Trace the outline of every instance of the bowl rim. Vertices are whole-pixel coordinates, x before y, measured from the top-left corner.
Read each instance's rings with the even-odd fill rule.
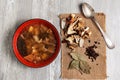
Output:
[[[20,62],[25,65],[29,67],[36,68],[38,68],[46,66],[53,62],[56,58],[58,56],[61,44],[60,39],[60,37],[58,31],[55,26],[46,20],[38,18],[33,18],[35,19],[31,19],[24,22],[19,26],[17,28],[13,35],[12,41],[12,45],[13,51],[15,55],[19,62]],[[45,61],[41,62],[37,64],[30,62],[24,59],[21,55],[17,47],[17,40],[20,34],[24,28],[31,24],[38,23],[38,22],[44,25],[48,25],[46,26],[49,27],[51,30],[52,28],[52,32],[53,31],[56,38],[57,43],[55,52],[50,58]]]

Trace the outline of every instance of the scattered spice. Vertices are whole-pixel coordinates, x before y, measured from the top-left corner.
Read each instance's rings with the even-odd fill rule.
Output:
[[[100,42],[97,43],[100,44]]]
[[[89,43],[92,41],[88,40]]]
[[[95,44],[97,44],[97,41],[94,41]]]
[[[90,59],[91,59],[93,63],[94,59],[95,61],[96,59],[99,55],[99,54],[95,52],[94,48],[98,47],[95,45],[92,46],[90,46],[86,48],[86,52],[85,53],[89,58]]]
[[[100,44],[100,42],[96,41],[93,42],[96,44]]]
[[[93,42],[96,44],[100,44],[100,42],[96,41]]]

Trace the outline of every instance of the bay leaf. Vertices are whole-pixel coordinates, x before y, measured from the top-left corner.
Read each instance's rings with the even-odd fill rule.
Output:
[[[85,61],[81,61],[83,60],[79,61],[79,67],[82,72],[88,74],[90,74],[90,70],[91,68],[87,62]]]
[[[80,64],[78,60],[72,60],[69,66],[69,69],[75,69],[79,70],[80,68],[79,69],[79,64]]]
[[[71,57],[75,60],[79,60],[78,54],[73,52],[69,54],[71,55]]]
[[[73,59],[76,60],[85,60],[83,55],[82,54],[74,53],[76,52],[71,52],[70,54]]]
[[[76,52],[71,52],[70,54],[73,59],[69,65],[69,69],[75,69],[79,71],[81,73],[83,73],[90,74],[90,70],[91,68],[87,62],[85,60],[83,55],[82,54],[74,53]]]

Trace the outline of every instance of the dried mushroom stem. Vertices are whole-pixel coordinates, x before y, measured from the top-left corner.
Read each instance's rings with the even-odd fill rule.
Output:
[[[79,47],[83,47],[84,43],[84,39],[82,38],[80,38],[79,43]]]
[[[75,14],[71,14],[71,18],[70,23],[73,23],[75,20]]]
[[[61,29],[64,29],[65,27],[66,19],[64,17],[61,21]]]
[[[80,19],[81,18],[77,18],[74,22],[69,25],[67,32],[68,35],[76,33],[77,32],[73,30],[73,29],[76,24]]]
[[[85,32],[85,34],[81,37],[84,39],[88,38],[87,39],[91,36],[92,33],[90,32]]]
[[[80,39],[80,36],[78,35],[74,35],[75,42],[78,44]]]
[[[74,38],[72,34],[70,37],[66,38],[67,42],[68,40],[70,44],[74,43],[73,40],[74,42]]]

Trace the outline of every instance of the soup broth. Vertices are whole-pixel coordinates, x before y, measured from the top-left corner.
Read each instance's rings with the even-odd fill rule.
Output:
[[[55,52],[56,48],[56,41],[55,36],[52,30],[48,27],[42,24],[35,24],[27,27],[23,30],[18,38],[18,44],[17,42],[18,50],[19,50],[22,57],[24,57],[24,59],[30,62],[37,63],[41,61],[44,61],[51,57]]]

